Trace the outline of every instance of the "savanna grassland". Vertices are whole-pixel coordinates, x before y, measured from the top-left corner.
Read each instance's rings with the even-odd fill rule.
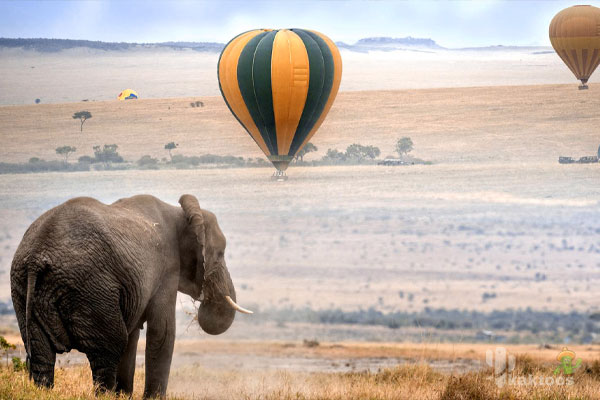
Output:
[[[380,147],[383,156],[394,154],[394,143],[400,136],[410,136],[415,144],[414,155],[437,163],[494,164],[540,162],[554,164],[560,155],[594,155],[598,147],[598,137],[594,130],[600,119],[596,112],[600,104],[600,95],[593,90],[579,91],[572,85],[543,85],[539,86],[512,86],[383,91],[341,92],[322,127],[312,141],[320,149],[306,158],[322,156],[330,148],[343,150],[352,143],[370,144]],[[168,157],[163,145],[172,140],[180,145],[175,153],[188,155],[213,154],[252,157],[264,156],[230,113],[220,96],[139,100],[132,102],[106,101],[0,107],[0,133],[3,139],[2,162],[26,162],[31,156],[46,159],[62,159],[54,151],[59,144],[78,147],[72,158],[92,154],[92,146],[115,143],[126,160],[135,161],[146,154],[159,158]],[[90,111],[93,117],[85,122],[82,134],[78,121],[71,118],[74,113],[82,110]],[[203,101],[204,107],[191,107],[191,101]]]
[[[433,164],[402,167],[364,166],[290,167],[287,182],[271,182],[269,168],[128,170],[0,175],[0,301],[9,300],[8,273],[12,256],[27,226],[42,212],[74,196],[91,196],[106,202],[147,192],[175,205],[182,192],[197,195],[201,206],[215,212],[228,241],[226,259],[237,290],[239,303],[257,312],[252,316],[239,315],[229,332],[216,339],[208,339],[185,312],[194,309],[188,298],[180,297],[177,340],[169,394],[186,398],[335,399],[355,398],[506,399],[596,398],[600,390],[597,338],[597,287],[600,282],[600,165],[559,165],[557,157],[595,155],[599,144],[600,90],[578,91],[574,85],[503,86],[341,92],[325,123],[312,141],[319,149],[305,158],[321,158],[329,148],[343,150],[352,143],[379,146],[383,157],[393,153],[396,139],[409,135],[416,146],[412,154]],[[59,160],[54,148],[65,145],[78,147],[72,159],[92,153],[92,146],[115,143],[125,160],[132,162],[147,154],[157,158],[169,158],[163,146],[172,140],[180,145],[173,153],[188,155],[212,154],[263,157],[218,96],[187,96],[185,87],[178,84],[174,98],[143,99],[135,102],[94,101],[0,107],[1,162],[26,162],[32,157]],[[498,389],[484,360],[486,350],[502,344],[519,356],[514,374],[521,376],[551,377],[556,355],[566,342],[586,364],[575,372],[574,386],[514,386]],[[92,398],[91,377],[81,354],[60,355],[56,389],[50,392],[34,389],[23,374],[1,369],[0,398]],[[17,342],[14,318],[5,315],[1,332]],[[93,113],[81,132],[72,114],[83,109]],[[143,374],[142,343],[136,379],[136,396],[140,397]],[[349,64],[351,89],[360,87],[356,68]],[[47,67],[59,71],[61,65],[48,60]],[[4,79],[3,84],[17,94],[14,84]],[[3,67],[17,69],[26,60]],[[72,102],[72,92],[58,91]],[[204,107],[190,107],[194,101],[203,101]]]
[[[531,346],[509,346],[509,351],[516,356],[516,366],[508,376],[516,382],[530,382],[526,384],[514,384],[498,387],[493,379],[493,370],[478,358],[488,345],[461,344],[457,345],[423,345],[388,343],[324,343],[313,348],[294,343],[236,342],[211,341],[203,343],[182,341],[176,345],[176,356],[191,351],[201,351],[206,355],[224,357],[228,354],[236,356],[228,359],[231,364],[204,365],[200,362],[173,366],[170,379],[170,399],[418,399],[456,400],[461,399],[491,400],[498,399],[595,399],[600,388],[600,363],[596,361],[584,362],[572,376],[572,384],[566,384],[565,375],[554,375],[556,350]],[[37,389],[27,378],[25,372],[16,372],[0,366],[0,398],[21,399],[95,399],[89,368],[79,363],[70,365],[63,362],[56,370],[56,381],[54,390]],[[272,358],[285,357],[290,364],[311,360],[331,363],[350,362],[368,357],[399,357],[405,362],[375,370],[352,369],[342,372],[296,368],[258,367],[252,364],[252,358],[268,355]],[[144,376],[143,363],[136,372],[134,398],[141,398]],[[573,346],[573,350],[585,359],[597,354],[598,347]],[[467,359],[483,365],[467,369],[444,369]],[[113,399],[119,396],[101,395],[99,399]],[[240,354],[242,361],[249,364],[240,367]]]
[[[409,135],[415,143],[414,154],[434,164],[395,168],[375,166],[291,167],[289,182],[275,184],[268,179],[268,168],[93,172],[1,175],[0,204],[5,220],[1,269],[7,273],[11,255],[27,225],[43,210],[74,196],[89,195],[107,202],[139,193],[151,193],[173,204],[184,191],[197,195],[202,206],[215,211],[228,238],[228,262],[245,301],[259,308],[296,307],[356,309],[374,307],[387,312],[438,307],[487,311],[512,308],[563,311],[597,309],[592,290],[600,277],[600,247],[598,231],[598,165],[559,165],[558,155],[587,155],[596,153],[599,97],[595,91],[579,92],[572,86],[528,86],[341,93],[325,124],[313,140],[322,155],[328,147],[343,149],[351,143],[373,144],[392,154],[396,138]],[[261,157],[255,146],[231,116],[220,98],[204,98],[204,108],[190,108],[190,99],[93,102],[85,105],[93,114],[81,134],[71,114],[84,103],[0,107],[0,125],[4,139],[3,158],[22,162],[33,156],[50,159],[57,145],[68,144],[78,147],[76,155],[89,154],[94,144],[116,143],[126,160],[134,160],[145,154],[165,156],[164,143],[173,140],[180,144],[174,152],[191,155],[209,153]]]

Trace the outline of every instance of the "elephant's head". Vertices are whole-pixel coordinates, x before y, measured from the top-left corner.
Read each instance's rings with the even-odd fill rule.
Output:
[[[209,211],[201,210],[197,200],[193,195],[182,195],[179,201],[183,210],[186,221],[180,239],[181,275],[180,273],[179,291],[189,295],[193,298],[202,302],[198,312],[198,322],[202,329],[209,334],[216,335],[223,333],[230,327],[234,319],[236,311],[247,313],[253,313],[235,304],[236,296],[234,287],[224,259],[226,240],[218,225],[215,215]]]

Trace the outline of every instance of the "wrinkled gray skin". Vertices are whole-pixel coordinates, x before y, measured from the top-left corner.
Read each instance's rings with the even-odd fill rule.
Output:
[[[197,299],[204,297],[198,315],[200,327],[209,334],[221,334],[233,323],[235,313],[223,297],[229,295],[235,302],[235,290],[224,260],[225,240],[214,214],[201,210],[195,197],[184,194],[180,200],[181,207],[171,206],[149,195],[139,195],[107,205],[91,198],[75,198],[46,212],[29,227],[13,259],[11,270],[11,292],[19,326],[28,357],[30,373],[36,384],[49,387],[53,385],[56,354],[76,349],[86,354],[91,366],[93,380],[101,390],[115,390],[126,393],[132,393],[136,351],[140,329],[147,324],[145,397],[165,396],[174,344],[176,295],[178,291]]]

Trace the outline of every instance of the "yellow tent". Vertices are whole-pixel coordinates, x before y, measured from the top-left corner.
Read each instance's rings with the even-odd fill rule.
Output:
[[[125,89],[118,95],[118,99],[121,100],[127,100],[134,99],[138,99],[138,93],[131,89]]]

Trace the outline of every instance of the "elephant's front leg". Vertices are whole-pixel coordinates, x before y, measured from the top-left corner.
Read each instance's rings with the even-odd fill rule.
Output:
[[[145,361],[146,378],[145,383],[144,398],[152,398],[158,396],[165,399],[174,344],[175,332],[175,315],[176,295],[176,285],[173,290],[159,290],[157,297],[152,301],[147,310],[147,333],[146,338]]]
[[[116,391],[131,395],[133,391],[134,376],[138,341],[139,339],[140,329],[134,329],[131,333],[128,338],[127,346],[124,353],[121,358],[117,372],[117,382]]]

